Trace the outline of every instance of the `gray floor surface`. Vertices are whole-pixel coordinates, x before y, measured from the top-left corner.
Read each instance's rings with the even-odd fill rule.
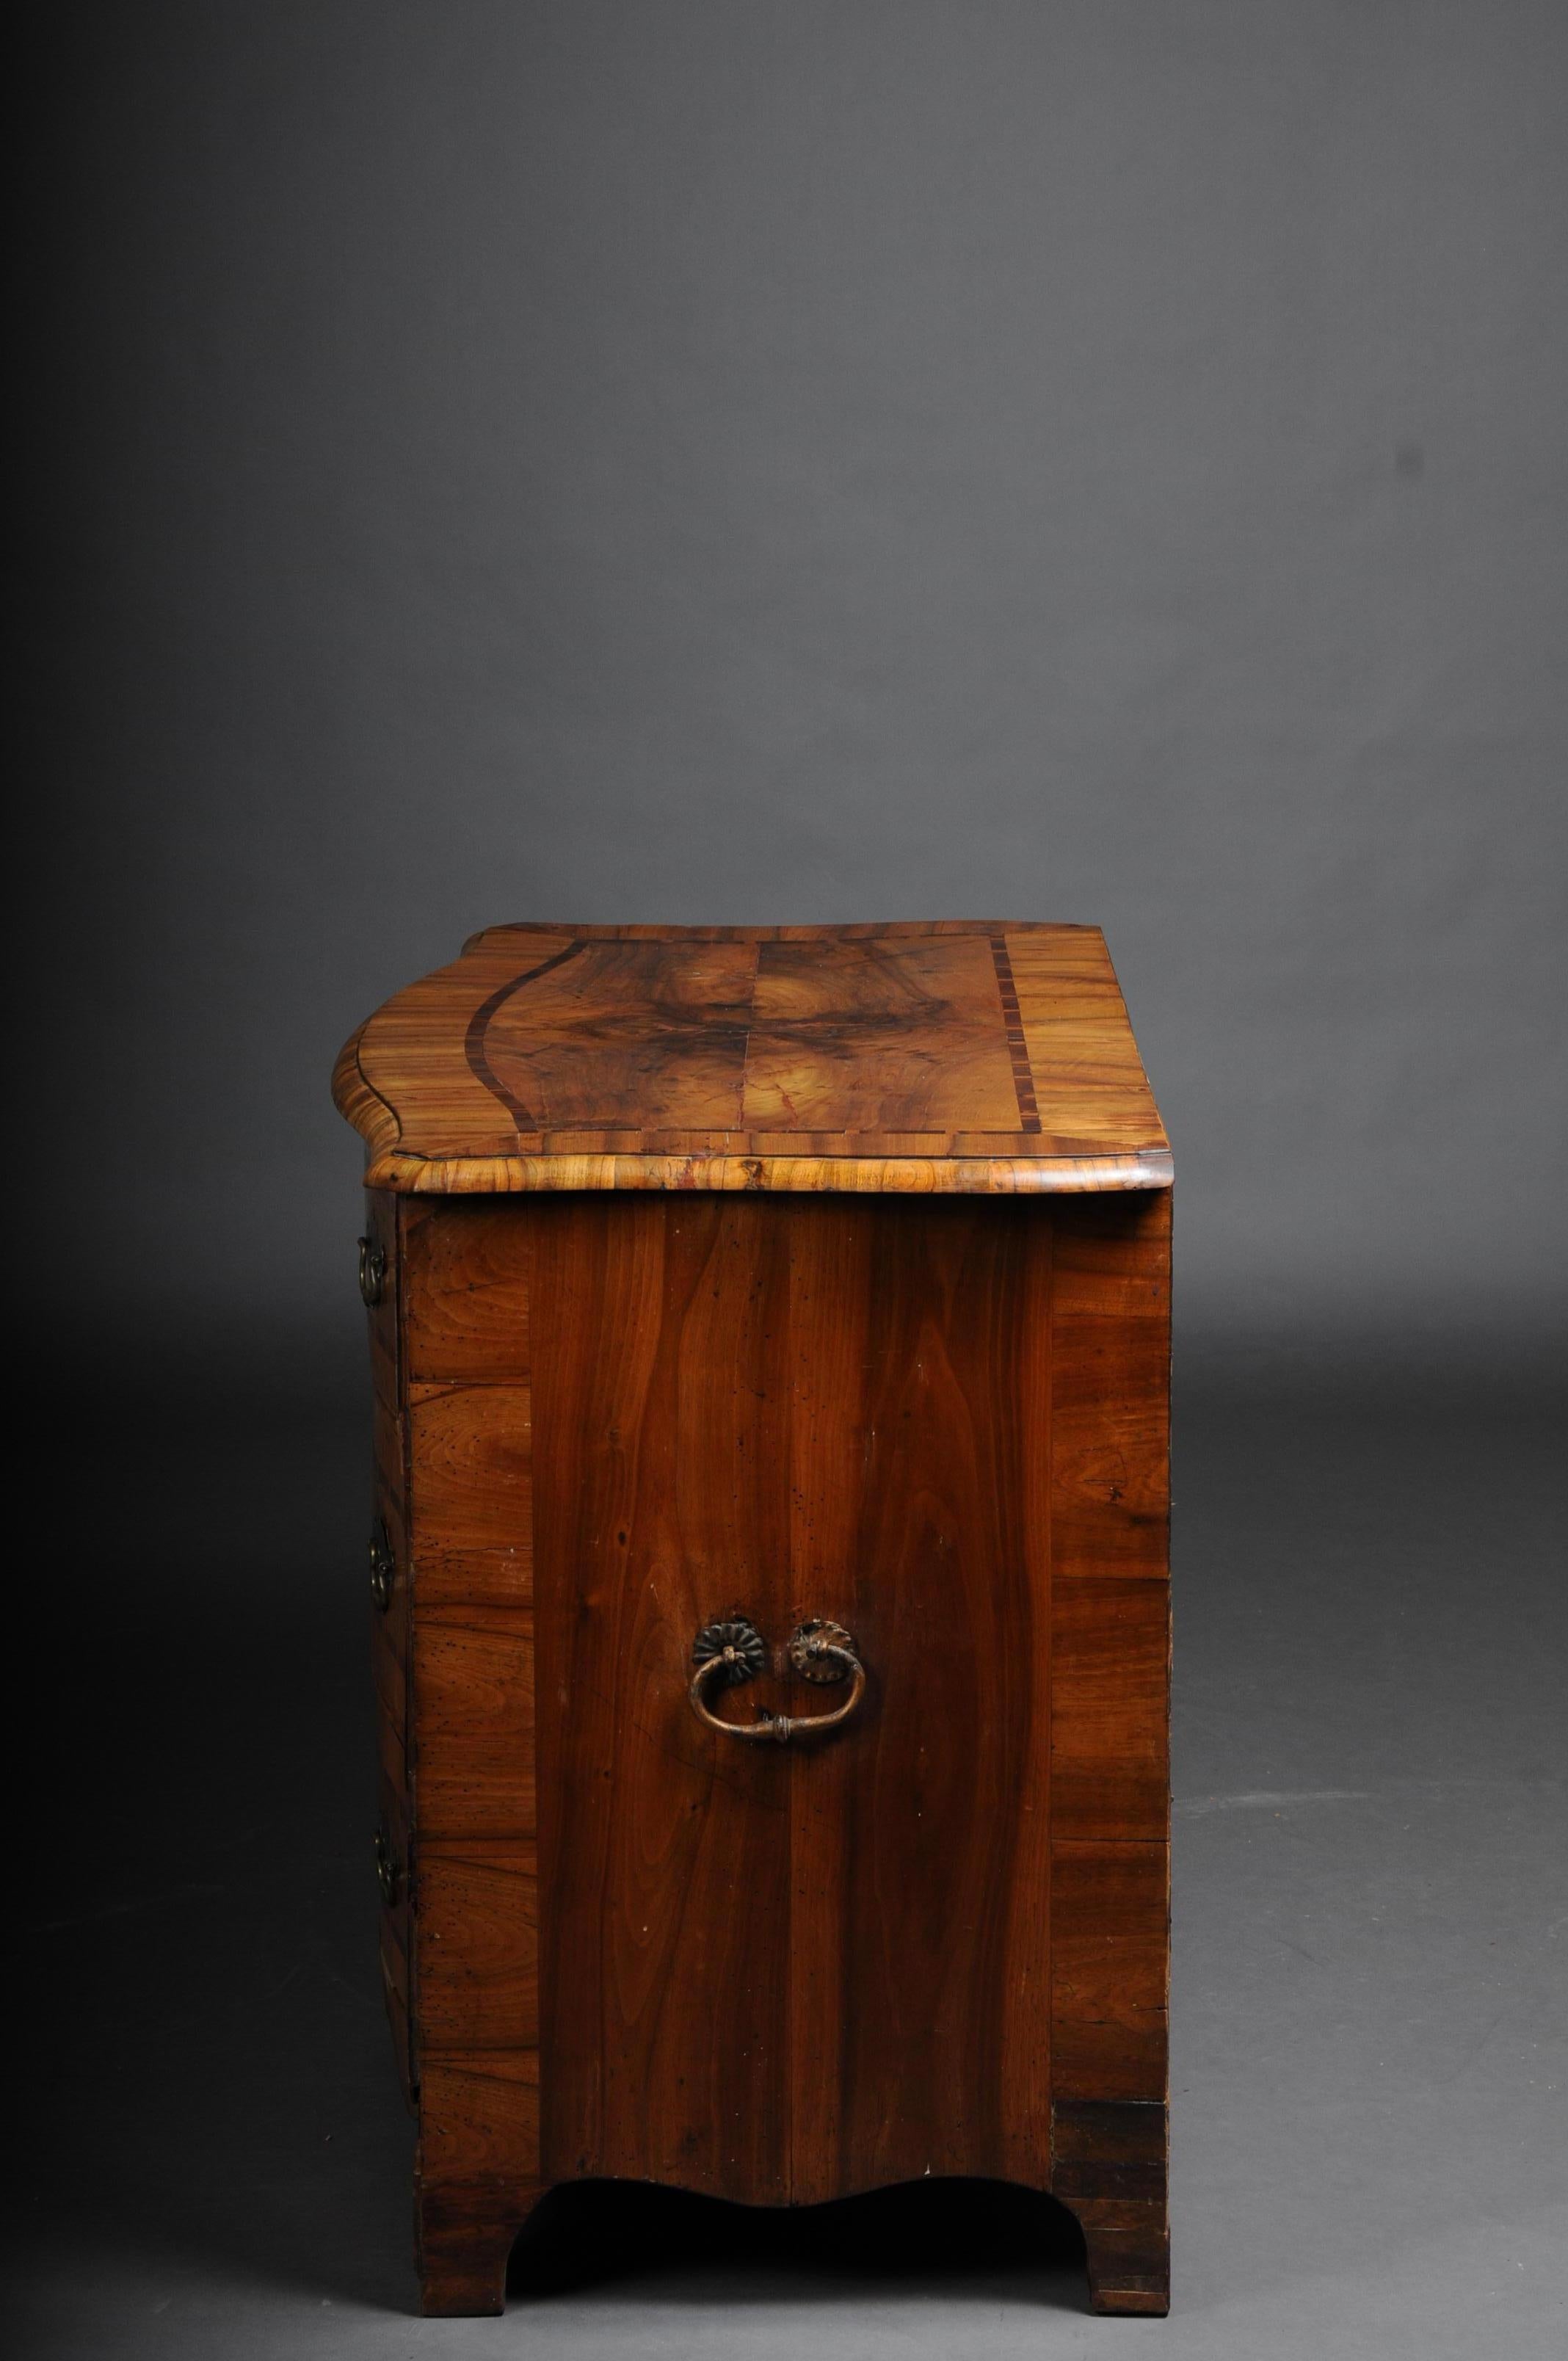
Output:
[[[1568,2353],[1568,2048],[1563,1957],[1568,1916],[1568,1608],[1559,1422],[1534,1389],[1481,1377],[1428,1384],[1329,1369],[1317,1381],[1190,1385],[1178,1407],[1174,2312],[1166,2323],[1091,2319],[1071,2225],[1046,2201],[1002,2189],[940,2184],[780,2218],[652,2191],[578,2191],[550,2200],[516,2251],[505,2319],[441,2324],[414,2318],[407,2238],[409,2142],[380,2017],[367,1849],[369,1730],[362,1658],[358,1403],[272,1393],[243,1405],[151,1393],[104,1418],[102,1458],[78,1477],[86,1552],[13,1677],[46,1708],[26,1776],[42,1831],[26,1938],[12,2150],[27,2166],[9,2213],[6,2350],[19,2356],[159,2356],[159,2361],[522,2353],[724,2361],[922,2356],[1400,2356],[1506,2361]]]

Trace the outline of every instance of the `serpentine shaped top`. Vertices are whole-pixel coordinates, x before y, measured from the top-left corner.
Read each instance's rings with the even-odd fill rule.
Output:
[[[836,927],[498,926],[473,937],[458,960],[394,995],[345,1045],[333,1079],[336,1105],[367,1141],[367,1185],[407,1192],[653,1188],[1014,1192],[1164,1188],[1173,1178],[1169,1150],[1102,934],[1093,927],[946,921]]]

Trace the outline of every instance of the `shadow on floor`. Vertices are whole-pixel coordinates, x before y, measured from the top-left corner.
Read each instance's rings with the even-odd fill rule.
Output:
[[[664,2188],[601,2181],[560,2187],[541,2202],[514,2247],[508,2275],[508,2303],[624,2290],[677,2293],[685,2303],[728,2303],[736,2300],[837,2302],[860,2293],[897,2291],[905,2296],[1005,2294],[1069,2309],[1088,2311],[1082,2236],[1070,2214],[1048,2198],[1016,2186],[975,2180],[933,2179],[807,2208],[750,2208]]]

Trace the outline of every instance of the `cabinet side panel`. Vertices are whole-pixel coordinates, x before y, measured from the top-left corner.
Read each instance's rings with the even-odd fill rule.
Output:
[[[1053,1861],[1053,2049],[1055,2090],[1058,2102],[1081,2099],[1163,2103],[1166,2093],[1168,1940],[1168,1850],[1158,1843],[1068,1843],[1055,1845]]]
[[[414,1736],[419,1830],[422,1841],[486,1838],[514,1842],[535,1833],[533,1614],[530,1609],[444,1601],[419,1611],[414,1683]]]
[[[410,1382],[527,1383],[530,1372],[529,1293],[525,1225],[516,1206],[502,1199],[408,1200],[404,1216],[404,1357]]]
[[[411,1613],[409,1746],[411,1777],[412,1994],[419,2066],[421,2214],[474,2187],[517,2191],[518,2219],[538,2178],[537,1870],[535,1853],[533,1619],[532,1602],[532,1432],[527,1356],[532,1247],[530,1206],[473,1207],[460,1202],[403,1206],[402,1357],[408,1468],[406,1510]]]
[[[1053,1828],[1058,1839],[1165,1841],[1168,1825],[1168,1586],[1159,1579],[1086,1576],[1063,1577],[1054,1593],[1053,1726]]]
[[[743,1612],[772,1643],[782,1640],[788,1523],[781,1422],[784,1410],[785,1224],[772,1199],[599,1195],[541,1201],[533,1324],[536,1451],[535,1582],[539,1645],[543,2173],[548,2180],[598,2175],[665,2180],[740,2201],[779,2202],[787,2194],[785,1973],[788,1941],[788,1754],[778,1746],[740,1743],[703,1728],[687,1703],[694,1638],[706,1623]],[[718,1705],[728,1718],[750,1721],[757,1700],[782,1702],[767,1676]]]
[[[1052,1477],[1053,1567],[1058,1579],[1120,1575],[1164,1581],[1168,1575],[1170,1194],[1161,1191],[1059,1201],[1053,1288]]]
[[[537,2043],[537,1862],[534,1844],[425,1838],[421,1842],[419,1867],[422,2029],[427,2054],[530,2048]]]
[[[539,2140],[539,2062],[536,2049],[434,2053],[426,2059],[421,2089],[420,2180],[422,2192],[452,2184],[488,2186],[509,2183],[530,2196],[537,2183],[536,2163]]]
[[[844,1199],[801,1203],[792,1220],[792,1620],[807,1613],[842,1620],[858,1642],[870,1675],[861,1714],[828,1742],[798,1750],[793,1766],[793,2196],[802,2202],[929,2173],[1046,2179],[1048,2156],[1048,1566],[1046,1553],[1049,1209],[1014,1202]]]
[[[1058,1205],[1053,1290],[1053,1609],[1056,1673],[1053,1705],[1052,2042],[1059,2150],[1069,2109],[1080,2148],[1093,2103],[1163,2108],[1167,2095],[1167,2004],[1168,1982],[1168,1539],[1169,1194]]]

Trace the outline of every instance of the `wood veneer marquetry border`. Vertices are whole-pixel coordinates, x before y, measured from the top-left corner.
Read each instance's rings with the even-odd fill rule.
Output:
[[[460,959],[395,994],[345,1045],[334,1075],[334,1100],[367,1142],[368,1185],[407,1196],[621,1190],[938,1194],[1096,1193],[1168,1188],[1173,1164],[1102,938],[1095,928],[945,920],[833,927],[503,926],[473,936]],[[751,1001],[707,1014],[692,957],[753,950]],[[589,960],[564,1003],[553,993],[531,1019],[510,1005],[526,988],[587,954],[620,948],[636,959]],[[729,1108],[714,1065],[736,1058],[740,1100]],[[572,1047],[580,1038],[598,1082],[575,1082]],[[619,1067],[611,1051],[623,1027],[627,1044]],[[766,1050],[750,1085],[748,1061]]]
[[[394,1109],[366,1078],[359,1060],[360,1043],[367,1026],[361,1025],[344,1045],[334,1065],[331,1089],[334,1105],[374,1151],[394,1146],[401,1134],[401,1126]],[[367,1176],[366,1186],[372,1189],[381,1185]]]
[[[537,1128],[529,1110],[494,1072],[485,1053],[485,1038],[490,1022],[504,1004],[521,990],[577,957],[585,947],[581,939],[575,939],[565,949],[499,985],[476,1010],[466,1029],[464,1049],[469,1070],[509,1112],[521,1134]]]

